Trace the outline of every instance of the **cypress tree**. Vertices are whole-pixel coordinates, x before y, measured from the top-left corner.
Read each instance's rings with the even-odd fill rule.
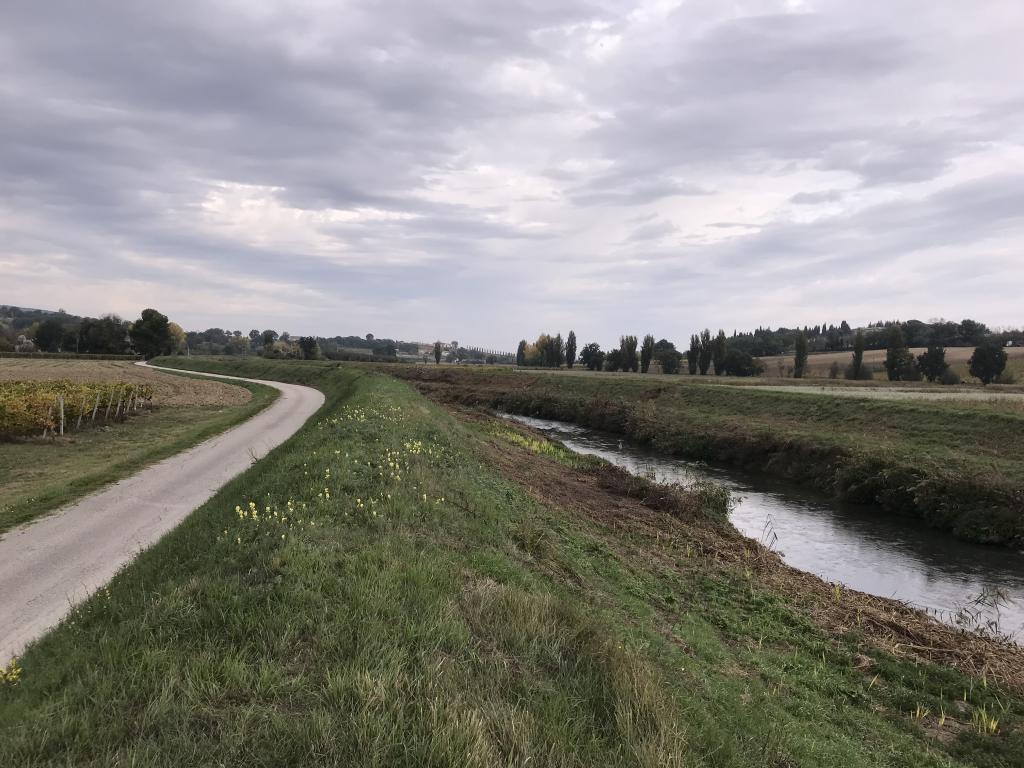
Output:
[[[851,375],[848,377],[857,381],[861,378],[863,366],[863,357],[865,346],[865,339],[863,331],[858,330],[854,342],[854,349],[851,362]]]
[[[803,378],[806,370],[808,355],[808,341],[806,333],[802,331],[797,336],[795,347],[794,374],[794,378]]]

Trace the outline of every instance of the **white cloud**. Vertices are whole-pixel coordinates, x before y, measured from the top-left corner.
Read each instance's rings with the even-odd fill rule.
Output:
[[[607,343],[628,330],[684,340],[694,328],[874,320],[886,316],[976,315],[993,325],[1019,324],[1024,240],[1019,174],[1024,170],[1024,90],[1016,76],[1024,19],[1019,3],[898,0],[884,4],[851,4],[842,0],[760,0],[739,6],[710,0],[674,0],[481,3],[377,3],[192,1],[170,6],[8,3],[0,11],[0,302],[130,314],[152,303],[186,325],[276,326],[307,333],[366,332],[409,338],[455,337],[502,348],[543,329],[568,331]]]

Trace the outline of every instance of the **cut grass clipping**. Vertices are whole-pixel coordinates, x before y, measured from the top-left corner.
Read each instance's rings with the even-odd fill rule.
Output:
[[[6,764],[142,765],[613,766],[940,766],[1021,764],[1023,703],[1015,694],[930,664],[915,665],[878,653],[866,672],[846,639],[827,636],[782,597],[767,592],[736,571],[664,568],[617,545],[621,536],[568,508],[539,502],[492,464],[493,438],[486,426],[460,423],[401,383],[363,370],[315,364],[250,361],[216,366],[221,372],[310,383],[325,390],[326,406],[302,431],[229,485],[23,656],[18,684],[0,686],[0,743]],[[999,719],[994,729],[972,727],[969,711]],[[566,473],[595,471],[557,464]],[[937,712],[948,718],[937,731]]]

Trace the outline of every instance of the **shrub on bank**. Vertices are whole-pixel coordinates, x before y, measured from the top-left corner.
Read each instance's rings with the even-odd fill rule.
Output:
[[[960,376],[952,368],[947,368],[939,377],[938,382],[943,385],[958,385],[962,382]]]
[[[849,364],[845,370],[844,374],[844,378],[848,380],[863,380],[868,381],[873,380],[874,376],[873,371],[870,366],[861,364],[858,371],[853,364]]]

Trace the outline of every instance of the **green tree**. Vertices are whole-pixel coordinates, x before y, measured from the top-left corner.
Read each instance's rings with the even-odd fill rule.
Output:
[[[261,336],[262,344],[265,349],[272,347],[278,338],[277,332],[271,329],[267,329],[262,332]]]
[[[710,367],[713,355],[711,334],[709,329],[706,329],[700,333],[699,344],[699,354],[698,367],[701,376],[706,375]]]
[[[599,344],[591,342],[583,347],[580,354],[580,360],[586,368],[592,371],[601,370],[605,359],[605,354],[600,348]]]
[[[650,365],[653,358],[655,342],[653,335],[647,334],[644,338],[641,348],[640,357],[640,372],[645,374],[649,372]]]
[[[946,361],[946,349],[937,343],[933,342],[927,348],[925,352],[917,357],[917,361],[918,367],[922,375],[930,382],[934,382],[940,378],[950,366]]]
[[[794,378],[803,378],[806,371],[808,356],[808,341],[806,333],[801,330],[796,339],[795,348],[794,371]]]
[[[1007,361],[1007,353],[999,346],[993,343],[977,346],[969,362],[969,371],[971,375],[979,379],[986,386],[998,378],[1005,369]]]
[[[114,315],[107,315],[98,319],[90,318],[85,318],[80,325],[78,351],[85,353],[100,354],[125,354],[128,350],[128,333],[131,324]]]
[[[846,378],[856,380],[861,379],[863,368],[863,358],[865,347],[865,337],[862,330],[858,330],[854,340],[854,347],[850,365],[847,370]]]
[[[605,370],[613,372],[620,370],[630,370],[625,363],[621,348],[609,350],[604,359]]]
[[[889,381],[908,381],[919,380],[920,376],[916,360],[905,344],[901,324],[896,322],[889,325],[885,366]]]
[[[47,352],[59,352],[64,336],[64,327],[59,321],[52,317],[44,320],[39,324],[35,332],[33,339],[38,349]]]
[[[433,353],[436,365],[439,365],[441,360],[442,354],[442,346],[440,341],[435,341],[433,349]]]
[[[724,330],[720,329],[713,343],[712,350],[712,355],[715,373],[716,376],[721,375],[725,372],[724,365],[727,352],[727,339]]]
[[[687,356],[688,371],[690,375],[697,375],[698,367],[700,352],[700,340],[698,334],[693,334],[690,338],[690,343]]]
[[[983,345],[985,338],[988,334],[989,330],[985,324],[969,319],[963,319],[959,325],[959,334],[964,344],[979,346]]]
[[[559,335],[553,337],[545,333],[541,333],[538,337],[534,345],[537,355],[539,359],[537,364],[545,367],[559,367],[563,358],[563,354],[561,336]]]
[[[886,359],[884,364],[888,377],[890,381],[898,380],[899,376],[899,370],[906,347],[901,327],[898,323],[894,323],[889,326],[888,334]]]
[[[130,333],[131,340],[136,352],[140,354],[147,359],[172,352],[174,343],[167,316],[150,307],[142,311],[140,319],[133,324]]]
[[[302,353],[303,359],[310,360],[316,359],[319,355],[319,347],[315,337],[309,336],[302,336],[299,340],[299,347]]]
[[[637,338],[633,335],[620,336],[620,346],[621,364],[622,370],[636,372],[640,366],[637,357]]]
[[[678,373],[682,356],[676,349],[674,344],[665,339],[662,339],[654,344],[654,359],[658,361],[664,374],[674,374]]]
[[[522,339],[519,343],[516,354],[516,366],[526,366],[526,355],[527,343],[525,339]]]
[[[569,369],[573,368],[576,361],[577,343],[576,336],[573,330],[570,330],[565,343],[565,360],[566,364]]]
[[[60,349],[65,352],[78,351],[79,339],[78,328],[74,326],[63,329],[65,330],[60,345]]]

